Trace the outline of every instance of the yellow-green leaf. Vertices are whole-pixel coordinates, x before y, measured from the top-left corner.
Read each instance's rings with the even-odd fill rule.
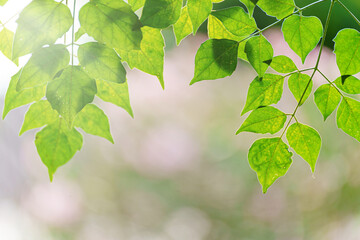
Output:
[[[257,5],[263,10],[264,10],[267,15],[273,16],[279,19],[282,19],[287,16],[293,13],[295,6],[294,0],[258,0]]]
[[[14,37],[14,33],[8,29],[4,27],[1,31],[0,34],[0,50],[8,59],[12,60],[12,53]],[[17,66],[18,64],[18,59],[13,60],[13,61]]]
[[[193,29],[193,33],[195,34],[202,23],[207,19],[211,12],[213,6],[212,5],[212,1],[210,0],[187,0],[188,13],[190,17],[192,23]]]
[[[337,90],[330,84],[326,84],[322,85],[315,91],[314,96],[314,100],[318,108],[322,114],[324,118],[324,122],[327,118],[336,108],[339,104],[341,100],[341,96]]]
[[[272,59],[270,66],[272,68],[276,71],[280,73],[289,73],[298,70],[298,69],[293,61],[289,57],[282,55],[278,56],[277,56]]]
[[[334,82],[339,89],[349,94],[360,94],[360,80],[353,76],[350,76],[343,80],[343,77],[340,77],[335,80],[335,82]]]
[[[177,44],[178,46],[182,40],[187,36],[192,33],[192,23],[190,17],[188,13],[187,6],[186,6],[182,8],[180,17],[177,21],[173,26]]]
[[[359,141],[360,141],[360,102],[351,98],[345,97],[342,100],[337,112],[337,126],[345,132]]]
[[[300,73],[294,73],[296,74],[292,74],[288,81],[288,85],[290,90],[299,104],[300,105],[301,105],[306,101],[310,94],[312,90],[313,82],[308,75]],[[301,103],[300,101],[301,98]]]
[[[260,35],[261,36],[256,36],[249,39],[246,43],[245,47],[245,51],[247,55],[247,59],[248,59],[250,63],[261,78],[264,75],[270,64],[273,57],[273,50],[272,46],[264,36]]]

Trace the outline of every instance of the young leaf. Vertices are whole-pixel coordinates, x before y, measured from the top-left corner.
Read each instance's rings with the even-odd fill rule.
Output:
[[[8,59],[12,60],[12,53],[14,37],[14,33],[6,28],[4,26],[0,33],[0,50]],[[13,60],[13,61],[17,66],[18,64],[18,59]]]
[[[143,40],[141,41],[140,50],[124,51],[118,50],[116,49],[124,61],[126,61],[131,68],[135,67],[145,72],[156,76],[159,80],[163,89],[164,87],[163,73],[164,59],[164,40],[161,33],[159,29],[150,28],[146,26],[142,28]]]
[[[146,0],[128,0],[129,5],[131,5],[132,9],[134,12],[144,6]]]
[[[246,43],[245,47],[245,51],[247,55],[248,60],[260,77],[263,77],[265,73],[268,68],[271,61],[273,57],[273,50],[272,46],[264,36],[260,35],[261,36],[256,36],[249,39]]]
[[[266,106],[261,108],[255,109],[244,122],[236,133],[237,134],[247,131],[248,132],[261,133],[269,133],[274,134],[282,129],[286,120],[286,114],[275,108],[270,106]]]
[[[87,133],[98,136],[102,137],[108,140],[112,143],[114,143],[112,136],[110,132],[110,126],[108,118],[104,112],[100,108],[93,104],[88,104],[79,112],[74,121],[74,126],[82,129]]]
[[[280,75],[270,74],[265,74],[263,78],[257,77],[251,83],[248,91],[246,103],[244,108],[241,114],[242,115],[249,111],[257,108],[261,106],[266,106],[277,103],[281,98],[283,90],[284,77]]]
[[[45,96],[46,85],[35,87],[36,88],[25,89],[21,91],[17,91],[16,88],[22,69],[12,77],[5,97],[5,103],[3,113],[3,119],[5,118],[9,111],[12,111],[11,110],[19,107],[39,100]]]
[[[273,16],[279,19],[282,19],[289,15],[293,13],[295,6],[294,0],[258,0],[257,5],[263,10],[264,10],[267,15]]]
[[[266,193],[269,187],[280,177],[285,175],[292,163],[292,153],[288,151],[288,146],[279,138],[266,138],[264,139],[260,139],[254,142],[249,151],[248,156],[249,163],[251,168],[257,173],[258,179],[261,185],[262,185],[263,193]]]
[[[288,81],[288,85],[290,90],[299,104],[300,105],[301,105],[306,101],[310,94],[312,89],[313,83],[313,82],[308,75],[300,73],[294,73],[296,74],[292,74]],[[306,90],[305,94],[304,95],[305,88]],[[300,101],[301,98],[301,103]]]
[[[193,33],[195,34],[200,26],[208,17],[211,12],[213,6],[212,5],[212,1],[210,0],[189,0],[187,1],[188,13],[189,15],[192,23],[193,29]]]
[[[257,26],[255,20],[246,13],[243,8],[239,7],[233,7],[222,10],[217,10],[210,15],[218,19],[218,25],[220,24],[220,30],[212,29],[214,35],[216,36],[217,32],[225,31],[221,29],[222,28],[228,31],[232,35],[234,35],[238,38],[231,40],[239,40],[243,39],[248,36],[252,33],[257,30]],[[216,38],[222,38],[220,36]],[[214,28],[213,26],[210,27]]]
[[[342,100],[340,105],[337,111],[337,123],[338,127],[351,136],[360,141],[360,102],[350,98],[346,97],[345,96]]]
[[[308,126],[298,123],[294,123],[287,129],[286,137],[289,143],[290,147],[294,149],[296,153],[300,155],[310,166],[313,173],[315,170],[315,166],[320,152],[321,144],[321,138],[318,132],[314,129]]]
[[[349,94],[360,94],[360,80],[353,76],[350,76],[346,78],[344,82],[343,81],[342,77],[337,78],[334,82],[339,89]]]
[[[78,66],[70,66],[64,70],[60,76],[49,83],[47,87],[46,96],[48,100],[52,106],[64,119],[67,123],[70,129],[73,125],[73,121],[77,113],[81,111],[85,105],[92,102],[97,91],[95,80],[91,78]]]
[[[130,103],[128,88],[128,86],[127,82],[120,84],[115,83],[106,81],[96,80],[97,89],[97,93],[96,94],[99,98],[103,100],[103,101],[110,102],[122,108],[128,112],[131,117],[133,117],[133,112]]]
[[[53,175],[58,168],[68,162],[75,154],[75,153],[81,149],[83,143],[83,139],[81,134],[77,130],[73,128],[69,129],[61,118],[59,120],[47,126],[36,134],[35,143],[38,153],[40,157],[43,162],[48,168],[50,180],[52,181]]]
[[[22,70],[20,77],[17,84],[17,92],[27,88],[31,88],[46,84],[47,82],[51,81],[58,72],[68,66],[70,58],[70,54],[64,45],[50,45],[52,46],[42,48],[34,52],[29,60]]]
[[[248,11],[249,16],[251,17],[253,14],[255,6],[258,1],[259,0],[240,0],[240,2],[242,2],[246,7]]]
[[[315,91],[314,96],[314,100],[318,108],[322,114],[324,118],[324,122],[330,114],[334,111],[339,104],[341,99],[341,96],[337,90],[330,84],[325,84],[323,85],[322,85]]]
[[[64,4],[51,0],[33,0],[20,14],[17,21],[18,25],[14,38],[13,52],[12,59],[16,59],[19,57],[30,53],[46,44],[52,44],[65,33],[68,31],[73,22],[73,19],[69,8]]]
[[[57,112],[52,108],[50,103],[46,100],[41,100],[31,105],[25,115],[24,121],[21,129],[19,135],[21,135],[25,132],[32,129],[39,128],[52,123],[59,119],[59,116]]]
[[[298,69],[295,64],[289,57],[282,55],[278,56],[277,56],[272,59],[270,66],[272,68],[276,71],[280,73],[289,73],[298,70]]]
[[[128,51],[134,49],[139,49],[142,37],[141,28],[140,30],[141,24],[136,14],[131,9],[130,5],[122,1],[116,0],[93,0],[83,6],[79,13],[79,19],[81,26],[86,32],[90,36],[99,42],[104,43],[110,47]]]
[[[75,34],[75,42],[79,40],[84,34],[86,34],[85,30],[83,29],[85,28],[80,27],[76,33]]]
[[[182,8],[180,17],[177,22],[173,25],[174,31],[174,32],[176,39],[177,45],[179,45],[182,40],[187,36],[192,33],[192,23],[189,15],[188,12],[187,6],[186,6]]]
[[[282,31],[284,35],[285,40],[293,51],[301,58],[303,63],[304,63],[307,56],[316,46],[320,40],[323,34],[323,27],[321,21],[317,17],[311,16],[313,17],[308,17],[297,15],[293,15],[286,19],[285,19],[282,25]]]
[[[181,0],[146,0],[143,10],[142,15],[140,20],[144,25],[149,26],[155,28],[165,28],[175,23],[179,19],[183,1]]]
[[[89,42],[79,46],[78,51],[78,58],[81,65],[88,74],[90,76],[95,79],[109,81],[118,83],[122,83],[126,81],[126,71],[122,64],[121,59],[113,49],[109,48],[105,45],[97,42]]]
[[[209,39],[202,44],[198,50],[195,59],[195,70],[194,77],[191,82],[190,85],[203,80],[211,80],[225,77],[231,75],[235,71],[237,63],[238,42],[230,40],[224,39],[219,40],[217,39]]]
[[[336,56],[336,61],[342,76],[354,75],[360,71],[360,32],[354,29],[344,29],[339,31],[337,35],[334,40],[335,44],[334,49]]]

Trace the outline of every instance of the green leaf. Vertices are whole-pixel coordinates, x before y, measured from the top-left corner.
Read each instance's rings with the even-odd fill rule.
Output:
[[[78,51],[78,58],[81,65],[90,77],[96,79],[114,82],[121,83],[126,82],[126,71],[122,64],[121,59],[113,49],[107,47],[107,46],[97,42],[89,42],[79,46]]]
[[[58,72],[68,66],[70,59],[70,55],[68,51],[64,45],[50,45],[52,46],[42,48],[34,52],[26,65],[24,66],[17,84],[17,90],[19,91],[27,88],[31,88],[46,84],[47,82],[51,81]]]
[[[270,106],[266,106],[261,108],[255,109],[244,122],[236,133],[237,135],[241,132],[267,133],[274,134],[282,129],[286,120],[286,114],[275,108]]]
[[[141,28],[140,30],[141,24],[136,14],[131,9],[130,5],[122,1],[116,0],[92,0],[81,8],[79,14],[79,18],[81,25],[89,36],[102,43],[104,43],[110,47],[127,51],[134,49],[139,49],[142,37]]]
[[[331,114],[336,108],[339,104],[341,99],[341,95],[339,93],[332,85],[328,84],[323,84],[325,85],[322,85],[315,91],[314,96],[314,100],[316,104],[323,116],[325,121]]]
[[[65,34],[69,29],[73,22],[73,18],[69,9],[66,5],[52,0],[33,0],[20,14],[17,22],[18,26],[14,38],[13,52],[12,59],[16,59],[19,57],[30,53],[46,44],[53,44],[59,38]]]
[[[276,71],[280,73],[289,73],[298,70],[298,69],[295,64],[289,57],[282,55],[278,56],[277,56],[272,59],[270,66],[272,68]]]
[[[232,7],[223,10],[219,10],[212,13],[211,16],[216,18],[209,22],[209,37],[219,39],[226,37],[231,37],[226,39],[232,40],[239,41],[247,37],[258,29],[255,20],[246,13],[243,8],[239,7]]]
[[[243,40],[239,42],[238,51],[238,58],[239,58],[243,60],[249,62],[248,57],[247,59],[247,55],[245,51],[246,44],[247,40]]]
[[[4,26],[0,33],[0,50],[8,59],[12,60],[12,53],[14,37],[14,33],[6,28]],[[17,58],[13,61],[17,66],[18,64],[18,59]]]
[[[337,124],[339,128],[349,135],[360,141],[360,102],[350,98],[346,97],[345,96],[342,100],[337,112]]]
[[[146,0],[143,10],[142,15],[140,20],[144,25],[149,26],[155,28],[165,28],[175,23],[179,19],[181,11],[183,0]]]
[[[256,7],[255,2],[259,2],[256,0],[240,0],[240,2],[242,2],[246,7],[248,11],[249,16],[252,16],[254,11],[255,5]]]
[[[343,83],[343,78],[341,77],[337,78],[334,83],[335,83],[338,88],[346,93],[351,94],[360,94],[360,80],[353,76],[348,76]]]
[[[159,79],[162,88],[164,88],[163,72],[164,60],[164,40],[161,33],[159,29],[150,28],[146,26],[142,28],[143,39],[140,46],[140,50],[124,51],[118,51],[123,60],[127,62],[131,69],[135,67],[140,70],[155,76]]]
[[[146,0],[128,0],[129,5],[131,5],[133,11],[135,11],[139,9],[144,6]]]
[[[173,26],[177,44],[178,46],[182,40],[187,36],[192,33],[192,23],[189,15],[188,12],[187,6],[186,6],[182,8],[180,17],[177,21]]]
[[[85,28],[80,27],[76,33],[75,34],[75,42],[79,40],[84,34],[86,34],[85,30],[83,29]]]
[[[266,106],[277,103],[281,98],[283,90],[284,77],[280,75],[270,74],[265,74],[263,78],[257,77],[251,83],[248,91],[246,103],[244,108],[241,114],[244,114],[249,111],[257,108],[261,106]]]
[[[289,15],[293,13],[295,6],[294,0],[258,0],[257,5],[263,10],[264,10],[267,15],[273,16],[277,18],[278,19],[282,19]]]
[[[9,0],[0,0],[0,6],[4,6],[7,2]]]
[[[59,119],[59,116],[57,112],[52,108],[50,103],[46,100],[41,100],[31,105],[25,115],[24,121],[21,129],[19,135],[21,135],[25,132],[32,129],[39,128],[52,123]]]
[[[265,139],[260,139],[254,142],[249,151],[248,156],[249,163],[251,168],[257,173],[258,179],[261,185],[262,185],[263,193],[266,193],[269,187],[280,177],[285,175],[292,163],[292,153],[288,151],[288,146],[279,138],[263,138]]]
[[[222,2],[225,0],[212,0],[213,3],[217,3]]]
[[[17,91],[16,88],[22,69],[20,71],[13,76],[12,76],[5,98],[5,103],[3,113],[3,120],[9,112],[11,110],[19,107],[39,100],[45,96],[46,85],[35,87],[36,88],[25,89],[21,91]]]
[[[323,35],[323,27],[321,21],[316,17],[310,17],[295,15],[293,15],[283,21],[282,30],[285,40],[293,51],[301,58],[303,63],[304,63],[307,56],[316,46],[320,40]]]
[[[288,85],[290,90],[299,104],[300,105],[302,105],[307,99],[311,93],[313,84],[313,82],[308,75],[299,73],[294,73],[296,74],[292,74],[288,81]],[[305,94],[304,95],[305,88],[306,90]],[[301,103],[300,101],[301,98]]]
[[[88,104],[79,112],[74,121],[74,126],[83,129],[85,132],[93,135],[102,137],[108,140],[112,143],[114,143],[112,136],[110,132],[110,126],[108,118],[104,112],[100,108],[93,104]]]
[[[188,13],[190,17],[193,27],[193,33],[195,34],[202,23],[207,19],[211,12],[213,6],[211,0],[187,0]]]
[[[249,39],[246,43],[245,47],[245,51],[247,55],[248,60],[260,77],[262,77],[265,73],[268,68],[271,61],[273,57],[273,50],[272,46],[264,36],[260,35],[261,36],[256,36]]]
[[[195,59],[195,73],[190,85],[203,80],[211,80],[225,77],[231,75],[235,71],[237,63],[238,42],[230,40],[224,39],[219,40],[217,39],[209,39],[202,44],[198,50]]]
[[[73,128],[69,129],[61,118],[59,120],[47,126],[36,134],[35,143],[39,155],[44,164],[48,167],[49,175],[51,182],[53,178],[53,175],[58,168],[68,162],[75,154],[75,153],[81,149],[83,143],[83,139],[81,134],[77,130]]]
[[[286,137],[289,143],[290,147],[294,149],[296,153],[300,155],[310,166],[313,173],[315,170],[315,166],[320,152],[321,144],[321,138],[318,132],[314,129],[308,126],[298,123],[294,123],[287,129]]]
[[[91,78],[78,66],[70,66],[64,70],[59,77],[50,82],[47,87],[46,96],[48,100],[52,105],[53,109],[57,110],[60,115],[64,118],[70,129],[73,125],[72,124],[75,117],[77,113],[81,111],[85,105],[92,102],[97,91],[95,80]]]
[[[130,103],[128,88],[128,86],[127,82],[121,84],[105,81],[96,80],[97,90],[97,96],[104,101],[112,103],[124,109],[129,113],[132,118],[133,116],[133,112]]]
[[[342,76],[354,75],[360,71],[360,32],[354,29],[344,29],[339,31],[337,35],[334,40],[335,44],[334,49],[336,56],[336,61]]]

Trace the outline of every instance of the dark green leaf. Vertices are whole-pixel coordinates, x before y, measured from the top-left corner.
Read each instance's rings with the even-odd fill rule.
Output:
[[[286,120],[286,114],[275,108],[270,106],[266,106],[266,107],[255,109],[249,116],[241,126],[239,130],[238,130],[236,134],[247,131],[247,132],[262,133],[269,133],[274,134],[282,129]]]
[[[312,172],[314,172],[316,163],[320,152],[321,144],[321,138],[316,130],[308,126],[299,123],[295,123],[290,126],[287,131],[286,136],[287,139],[291,148],[293,148],[297,154],[298,154],[310,165]]]
[[[360,141],[360,102],[350,98],[346,97],[344,97],[338,109],[337,114],[337,123],[338,127],[351,136]]]
[[[183,0],[146,0],[143,10],[141,18],[141,22],[145,25],[156,28],[165,28],[175,23],[179,19],[181,11]]]
[[[246,103],[244,108],[241,114],[244,114],[249,111],[257,108],[261,106],[266,106],[277,103],[281,98],[283,90],[284,77],[280,75],[270,74],[265,74],[263,78],[257,77],[251,83],[248,91]]]
[[[87,34],[91,36],[96,40],[109,46],[109,47],[128,51],[134,49],[139,49],[142,37],[141,28],[140,30],[141,24],[136,14],[131,9],[130,5],[122,1],[116,0],[92,0],[81,8],[79,15],[81,26],[85,30]]]
[[[280,73],[289,73],[298,70],[298,69],[295,64],[289,57],[282,55],[278,56],[277,56],[272,59],[270,66],[272,68],[276,71]]]
[[[8,59],[12,60],[12,53],[14,37],[14,33],[6,28],[5,27],[1,30],[0,35],[0,50]],[[13,61],[17,66],[18,64],[18,59],[16,59]]]
[[[288,146],[279,138],[266,138],[264,139],[260,139],[254,142],[249,151],[248,158],[251,168],[257,173],[258,179],[263,189],[263,193],[266,193],[269,187],[280,177],[285,175],[292,163],[292,153],[288,151]]]
[[[74,126],[82,129],[87,133],[98,136],[102,137],[108,140],[112,143],[114,143],[112,136],[110,132],[110,126],[108,118],[104,112],[100,108],[93,104],[88,104],[79,112],[74,121]]]
[[[53,175],[58,168],[68,162],[75,154],[75,153],[81,149],[83,142],[82,135],[78,131],[73,128],[69,129],[63,120],[59,118],[59,120],[47,126],[36,134],[35,143],[39,155],[44,164],[48,167],[49,175],[51,182],[53,178]]]
[[[207,19],[211,12],[213,6],[212,5],[212,1],[210,0],[187,0],[188,13],[190,17],[193,27],[193,33],[195,34],[202,23]]]
[[[73,18],[69,9],[66,5],[52,0],[33,0],[20,14],[17,21],[18,25],[14,38],[13,52],[12,59],[16,59],[19,57],[30,53],[46,44],[53,44],[59,38],[65,34],[69,29],[73,22]]]
[[[27,64],[24,66],[17,84],[17,90],[19,91],[23,89],[36,87],[37,86],[43,85],[52,80],[57,73],[61,70],[68,66],[70,58],[70,54],[64,45],[52,45],[49,47],[45,47],[40,49],[33,53]]]
[[[255,5],[253,0],[240,0],[240,2],[242,2],[246,7],[248,11],[249,16],[252,16],[254,11]],[[257,1],[258,0],[254,1],[257,2]]]
[[[187,6],[186,6],[182,8],[180,17],[177,22],[173,25],[174,31],[174,32],[176,39],[177,45],[179,45],[182,40],[187,36],[192,33],[192,23],[190,17],[188,13]]]
[[[306,101],[310,94],[312,90],[313,82],[308,75],[300,73],[294,73],[296,74],[292,74],[288,81],[288,85],[290,90],[299,104],[300,105],[301,105]],[[301,103],[300,101],[301,98]]]
[[[224,39],[219,40],[217,39],[209,39],[202,44],[198,50],[195,59],[195,73],[193,78],[190,84],[193,84],[202,80],[211,80],[225,77],[231,75],[235,71],[237,63],[238,46],[238,42],[230,40]]]
[[[308,17],[296,15],[293,15],[283,21],[282,30],[285,40],[293,51],[301,58],[303,63],[304,63],[307,56],[316,46],[320,40],[323,34],[323,27],[321,21],[316,17]]]
[[[260,35],[261,36],[256,36],[249,39],[246,43],[245,47],[245,51],[247,55],[248,60],[260,77],[262,77],[265,73],[268,68],[271,61],[273,57],[273,50],[272,46],[264,36]]]
[[[293,13],[295,6],[294,0],[260,0],[256,3],[261,9],[265,11],[267,15],[273,16],[279,19],[282,19],[289,15]]]
[[[353,76],[349,76],[344,80],[344,84],[342,77],[337,78],[334,82],[339,89],[349,94],[360,94],[360,80]]]
[[[81,65],[85,70],[91,78],[102,80],[120,83],[126,82],[126,71],[122,64],[121,59],[113,49],[107,47],[107,46],[97,42],[89,42],[79,46],[78,51],[78,58]]]
[[[97,91],[95,80],[91,78],[78,66],[70,66],[64,70],[59,77],[50,82],[47,87],[46,96],[48,100],[52,105],[53,109],[57,110],[60,115],[64,118],[70,129],[73,125],[73,121],[77,113],[81,111],[85,105],[92,102]]]
[[[341,99],[341,95],[339,93],[332,85],[328,84],[323,84],[325,85],[322,85],[315,91],[314,96],[314,100],[316,104],[323,116],[325,121],[330,114],[334,111],[339,104]]]

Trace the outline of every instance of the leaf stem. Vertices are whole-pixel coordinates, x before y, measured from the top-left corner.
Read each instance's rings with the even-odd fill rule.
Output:
[[[345,97],[342,92],[338,89],[336,85],[327,78],[325,74],[323,74],[318,68],[317,70],[329,84],[335,88],[339,93],[342,97]]]
[[[357,23],[360,27],[360,20],[351,12],[352,11],[348,9],[340,0],[336,0],[336,2],[337,2],[348,12]]]

